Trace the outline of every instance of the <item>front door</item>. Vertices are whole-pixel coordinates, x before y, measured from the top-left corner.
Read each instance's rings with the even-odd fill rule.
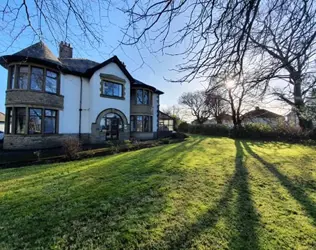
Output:
[[[111,117],[113,118],[106,118],[106,140],[118,140],[119,138],[119,119],[115,117]]]

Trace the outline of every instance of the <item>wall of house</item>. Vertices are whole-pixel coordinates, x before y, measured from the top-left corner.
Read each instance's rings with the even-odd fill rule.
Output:
[[[159,117],[158,119],[159,113],[159,95],[154,93],[153,96],[152,101],[153,99],[153,132],[156,133],[157,133],[158,129],[158,121]]]
[[[5,123],[4,122],[0,122],[0,131],[4,132],[5,130]]]
[[[59,134],[79,134],[79,120],[80,98],[80,92],[81,82],[80,77],[72,75],[66,74],[61,74],[61,93],[64,97],[64,109],[59,112]],[[89,102],[90,97],[89,92],[89,84],[88,79],[82,78],[83,87],[82,96],[82,106],[81,129],[81,133],[90,133],[91,129],[89,125],[90,124],[89,117]]]
[[[118,66],[114,63],[111,63],[96,71],[93,75],[90,80],[90,121],[95,122],[99,114],[105,109],[112,108],[120,110],[126,117],[130,124],[130,82],[128,79]],[[124,97],[125,95],[125,100],[119,99],[109,98],[100,96],[100,87],[101,87],[100,83],[101,81],[100,74],[109,74],[117,76],[125,80],[125,86],[124,88],[125,92]]]

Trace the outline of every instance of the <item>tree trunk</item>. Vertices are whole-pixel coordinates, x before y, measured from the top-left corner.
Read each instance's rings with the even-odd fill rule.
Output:
[[[295,73],[293,78],[294,86],[294,104],[297,111],[296,112],[299,122],[299,126],[305,131],[313,128],[313,124],[311,119],[307,119],[303,114],[305,110],[305,104],[303,100],[301,87],[302,83],[302,79],[299,73]]]
[[[221,118],[217,116],[218,117],[215,117],[217,124],[222,124],[222,119]]]

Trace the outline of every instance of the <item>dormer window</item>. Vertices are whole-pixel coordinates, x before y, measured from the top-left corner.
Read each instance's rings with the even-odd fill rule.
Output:
[[[54,71],[44,67],[40,67],[24,65],[18,65],[14,66],[10,66],[9,75],[8,89],[18,89],[38,91],[51,93],[58,94],[59,88],[59,74]]]

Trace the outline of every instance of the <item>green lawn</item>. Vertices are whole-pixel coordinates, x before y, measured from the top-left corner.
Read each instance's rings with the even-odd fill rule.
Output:
[[[102,157],[67,163],[28,167],[17,169],[0,170],[0,249],[182,249],[316,249],[316,148],[282,143],[267,143],[195,136],[182,143],[167,145],[106,157]]]

